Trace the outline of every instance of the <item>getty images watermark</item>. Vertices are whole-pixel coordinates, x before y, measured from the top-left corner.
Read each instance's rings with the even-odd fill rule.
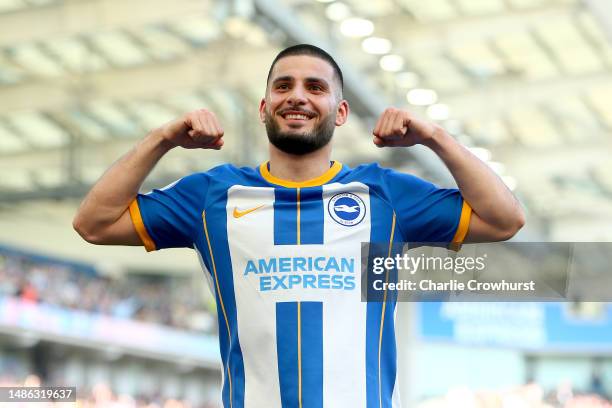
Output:
[[[498,282],[483,282],[476,279],[470,279],[465,282],[458,279],[451,279],[444,281],[438,281],[426,278],[415,281],[407,279],[399,279],[395,281],[390,281],[386,278],[389,272],[395,270],[414,275],[421,270],[451,272],[457,275],[468,273],[485,271],[487,254],[476,257],[426,256],[422,254],[415,257],[405,253],[395,255],[395,257],[374,257],[372,272],[380,277],[372,282],[373,289],[379,291],[390,290],[425,291],[462,291],[466,290],[473,291],[535,291],[535,280],[520,282],[509,282],[504,279]]]
[[[507,243],[466,244],[458,251],[448,249],[444,244],[420,243],[362,243],[362,272],[361,279],[362,301],[385,301],[389,300],[408,301],[547,301],[579,300],[584,301],[612,301],[612,291],[601,289],[612,287],[612,279],[608,270],[612,262],[612,243]]]

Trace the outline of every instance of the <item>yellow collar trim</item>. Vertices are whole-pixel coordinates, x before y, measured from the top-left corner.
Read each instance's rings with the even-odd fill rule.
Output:
[[[322,185],[328,182],[336,176],[342,168],[342,164],[335,160],[334,163],[325,173],[318,177],[313,179],[300,182],[290,181],[278,178],[272,175],[271,174],[268,169],[268,160],[260,165],[260,172],[263,178],[270,183],[290,188],[313,187]]]

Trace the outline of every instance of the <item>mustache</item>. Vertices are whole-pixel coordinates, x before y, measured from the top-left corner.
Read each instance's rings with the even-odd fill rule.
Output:
[[[316,116],[316,113],[312,111],[304,109],[298,108],[288,108],[278,111],[279,116],[280,115],[283,115],[288,112],[299,112],[305,114],[310,117],[312,117]]]

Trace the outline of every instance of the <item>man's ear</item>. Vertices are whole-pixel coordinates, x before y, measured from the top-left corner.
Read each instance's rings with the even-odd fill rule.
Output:
[[[260,122],[265,123],[265,117],[266,117],[265,113],[266,103],[265,98],[262,98],[260,102],[259,109]]]
[[[342,126],[347,121],[350,110],[349,105],[347,101],[343,99],[339,102],[336,114],[335,126]]]

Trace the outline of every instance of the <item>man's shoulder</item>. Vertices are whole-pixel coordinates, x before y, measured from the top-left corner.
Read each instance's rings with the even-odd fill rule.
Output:
[[[240,175],[252,173],[256,171],[256,169],[249,167],[238,167],[233,164],[229,163],[222,163],[224,164],[217,165],[207,170],[203,170],[189,174],[182,178],[190,177],[197,178],[214,176],[231,175]]]
[[[366,163],[360,164],[353,168],[346,167],[346,171],[343,178],[347,181],[349,180],[352,181],[372,182],[376,181],[381,182],[384,180],[384,176],[392,169],[382,167],[379,163],[374,162],[370,163]]]
[[[230,163],[225,163],[214,167],[206,171],[193,174],[190,176],[207,178],[209,183],[232,185],[240,184],[243,185],[249,185],[258,179],[258,172],[256,168],[250,167],[239,167]]]
[[[384,175],[389,174],[407,174],[390,167],[386,167],[377,162],[372,162],[368,163],[364,163],[360,164],[353,168],[348,168],[350,172],[356,174],[360,173],[373,174],[380,174]]]
[[[374,174],[383,173],[386,169],[380,166],[380,164],[375,162],[365,163],[360,164],[353,168],[346,167],[348,170],[347,174],[351,174],[355,175],[360,174]]]
[[[385,185],[392,189],[395,187],[401,188],[418,186],[422,184],[428,184],[430,183],[412,174],[402,172],[392,168],[382,166],[376,162],[361,164],[351,169],[349,168],[344,178],[345,181],[359,181],[371,184]]]

